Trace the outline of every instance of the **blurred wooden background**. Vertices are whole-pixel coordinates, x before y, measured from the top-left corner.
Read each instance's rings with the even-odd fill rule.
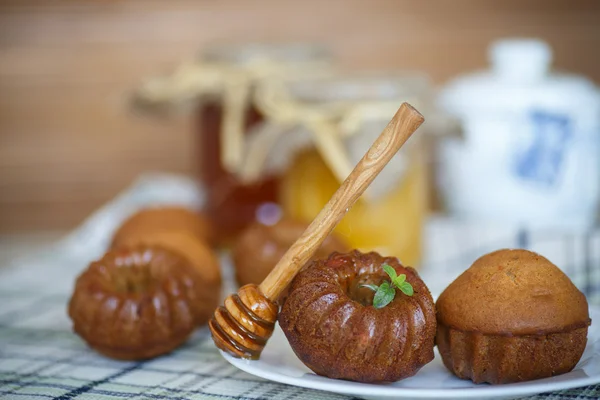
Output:
[[[448,1],[360,0],[248,1],[243,0],[149,1],[132,0],[44,1],[15,0],[0,2],[0,232],[70,228],[128,184],[143,171],[158,170],[188,173],[193,167],[193,135],[187,117],[166,123],[130,115],[126,102],[127,93],[146,76],[168,71],[180,61],[193,56],[204,44],[217,40],[261,40],[278,39],[322,41],[330,45],[342,62],[354,67],[422,69],[440,83],[457,74],[486,66],[485,49],[490,40],[505,36],[536,36],[547,40],[554,48],[557,68],[587,75],[600,83],[600,1],[502,1],[464,0]]]

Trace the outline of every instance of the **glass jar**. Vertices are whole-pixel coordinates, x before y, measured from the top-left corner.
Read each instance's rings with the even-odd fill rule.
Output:
[[[242,45],[224,45],[208,48],[192,63],[183,65],[171,76],[148,83],[141,97],[153,105],[168,103],[172,104],[191,103],[195,106],[197,115],[196,124],[198,143],[199,176],[207,194],[205,212],[212,218],[220,243],[227,243],[246,226],[264,214],[277,212],[276,202],[278,190],[278,177],[268,173],[252,181],[241,181],[239,176],[246,145],[245,134],[261,123],[264,115],[254,106],[254,93],[257,82],[277,76],[311,75],[330,68],[330,57],[328,51],[319,46],[308,44],[246,44]]]
[[[284,171],[278,190],[279,201],[286,215],[292,218],[309,221],[315,217],[384,128],[403,101],[408,101],[427,116],[429,82],[425,77],[418,75],[374,75],[356,74],[303,79],[272,80],[261,85],[257,91],[257,107],[268,118],[272,126],[249,137],[250,160],[245,171],[252,177],[258,175],[252,171]],[[365,251],[373,250],[387,256],[396,256],[408,265],[418,266],[421,256],[421,233],[428,209],[427,171],[428,159],[423,146],[423,128],[417,135],[413,136],[370,186],[365,194],[342,220],[336,230],[353,247]],[[267,156],[264,150],[265,146],[270,149]],[[256,159],[264,161],[258,167]]]

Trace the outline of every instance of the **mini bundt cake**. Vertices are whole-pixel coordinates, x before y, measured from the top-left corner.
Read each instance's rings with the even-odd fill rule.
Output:
[[[111,247],[120,247],[126,240],[130,242],[149,233],[173,231],[185,231],[210,244],[213,237],[211,225],[208,219],[198,212],[179,206],[161,206],[143,209],[135,213],[125,220],[113,235]]]
[[[220,295],[221,281],[221,276],[219,262],[213,251],[209,248],[207,244],[188,232],[182,231],[151,231],[144,234],[141,233],[135,236],[124,238],[121,243],[121,247],[133,247],[141,245],[146,245],[162,247],[177,253],[185,258],[196,268],[202,279],[205,285],[204,291],[214,293],[214,298],[218,299]],[[206,318],[203,322],[207,322],[214,309],[214,305],[211,303],[206,305]]]
[[[78,278],[68,308],[74,331],[86,341],[90,347],[111,358],[126,360],[137,360],[151,358],[171,351],[183,343],[206,316],[206,305],[211,304],[211,310],[216,306],[218,300],[210,290],[197,270],[184,257],[163,248],[142,246],[129,249],[110,250],[101,260],[92,263]]]
[[[251,283],[260,284],[293,243],[297,240],[309,225],[288,219],[283,219],[273,225],[266,225],[257,222],[248,227],[240,236],[233,250],[233,259],[235,267],[236,282],[241,286]],[[333,252],[343,252],[349,249],[338,236],[331,234],[323,243],[312,259],[326,258]]]
[[[437,301],[437,345],[445,366],[459,378],[470,379],[474,382],[498,384],[538,379],[565,373],[573,369],[580,358],[586,346],[588,327],[590,323],[586,298],[561,270],[541,255],[525,250],[500,250],[483,256],[446,288]]]
[[[328,259],[315,261],[296,276],[290,285],[289,294],[282,307],[278,321],[292,348],[301,361],[317,374],[333,378],[365,382],[392,382],[411,376],[435,357],[433,351],[436,328],[434,304],[431,294],[414,269],[402,266],[396,258],[383,257],[373,252],[364,254],[356,250],[346,254],[333,253]],[[390,278],[382,268],[387,263],[397,274],[406,274],[406,281],[412,285],[414,292],[412,296],[397,294],[387,306],[378,309],[373,306],[373,291],[362,286],[366,284],[379,285]]]

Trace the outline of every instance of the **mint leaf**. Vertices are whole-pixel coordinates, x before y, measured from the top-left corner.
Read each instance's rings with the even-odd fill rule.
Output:
[[[378,290],[378,286],[373,284],[360,284],[359,287],[362,288],[367,288],[375,292]]]
[[[387,264],[384,264],[382,267],[384,270],[388,275],[392,281],[392,282],[397,278],[397,274],[394,268]]]
[[[385,307],[395,298],[396,292],[396,287],[402,291],[406,296],[412,296],[414,292],[412,285],[406,281],[406,275],[404,274],[397,275],[395,269],[388,264],[384,264],[382,267],[391,280],[391,282],[385,281],[379,286],[367,283],[361,284],[359,286],[375,291],[372,305],[377,309]]]
[[[407,282],[403,282],[402,284],[398,285],[398,287],[404,294],[408,296],[411,296],[415,293],[411,284]]]
[[[399,287],[406,279],[406,275],[405,274],[401,274],[398,276],[393,281],[393,283],[397,286]]]
[[[381,284],[377,290],[374,297],[373,302],[373,306],[377,309],[382,308],[389,304],[393,300],[395,296],[395,290],[393,286],[392,286],[386,281]]]

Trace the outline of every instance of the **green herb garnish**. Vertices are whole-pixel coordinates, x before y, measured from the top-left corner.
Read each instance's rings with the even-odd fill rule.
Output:
[[[395,297],[397,288],[408,296],[412,296],[414,292],[412,285],[406,281],[406,275],[404,274],[397,275],[395,269],[388,264],[384,264],[382,267],[390,278],[392,282],[385,281],[379,286],[371,284],[362,284],[361,287],[365,287],[375,291],[375,295],[373,299],[373,306],[378,309],[387,306]]]

